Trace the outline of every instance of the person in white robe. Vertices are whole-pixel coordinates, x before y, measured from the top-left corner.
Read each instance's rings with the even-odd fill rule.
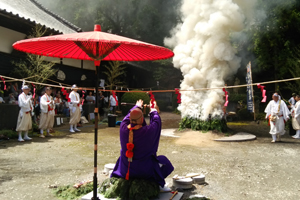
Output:
[[[55,110],[54,112],[55,106],[55,104],[52,97],[51,96],[52,91],[51,87],[46,87],[45,94],[41,97],[40,102],[40,112],[41,110],[40,117],[40,122],[39,126],[40,132],[40,137],[44,138],[45,137],[43,134],[45,129],[47,133],[46,136],[52,136],[54,135],[50,134],[50,129],[53,128],[54,124]]]
[[[29,131],[32,127],[32,114],[33,110],[32,101],[32,95],[29,95],[30,87],[29,89],[28,85],[23,85],[22,89],[23,91],[18,97],[18,104],[20,108],[19,114],[18,117],[16,131],[17,131],[19,135],[18,140],[20,142],[24,142],[24,140],[28,140],[32,140],[32,138],[28,137],[28,129]],[[24,139],[22,137],[22,132],[24,132]]]
[[[288,108],[291,108],[292,110],[292,106],[295,106],[296,102],[295,96],[296,98],[296,93],[292,93],[292,97],[288,100],[289,103]]]
[[[300,103],[299,99],[300,101],[300,96],[298,95],[295,96],[296,103],[293,107],[292,105],[291,113],[292,119],[292,126],[295,131],[296,129],[296,134],[293,136],[292,137],[296,139],[300,139]]]
[[[77,127],[77,123],[79,123],[81,117],[81,113],[80,108],[81,100],[80,95],[76,92],[78,91],[78,87],[74,84],[71,89],[73,91],[69,94],[70,102],[69,106],[70,110],[70,122],[69,120],[70,128],[70,132],[73,133],[76,131],[80,131]]]
[[[267,120],[269,118],[270,129],[270,133],[272,136],[272,142],[281,141],[281,136],[285,134],[285,123],[289,118],[289,113],[290,113],[287,106],[284,101],[283,102],[278,94],[279,93],[274,93],[272,97],[273,100],[270,101],[267,106],[265,110]]]

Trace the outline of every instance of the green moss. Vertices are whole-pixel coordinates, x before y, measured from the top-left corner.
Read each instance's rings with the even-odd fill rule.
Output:
[[[198,130],[202,130],[202,132],[206,132],[210,130],[216,130],[220,132],[227,132],[227,124],[226,120],[220,118],[216,118],[209,120],[202,121],[204,120],[202,120],[189,117],[184,117],[179,124],[179,130],[183,130],[187,128],[191,128],[191,129],[196,131]]]
[[[74,188],[74,187],[70,185],[64,186],[60,186],[57,188],[53,189],[53,191],[54,195],[60,199],[69,200],[77,199],[82,196],[86,194],[87,194],[93,190],[93,182],[85,184],[78,188]]]
[[[160,191],[159,188],[158,184],[152,181],[149,181],[141,179],[134,179],[126,180],[122,178],[117,178],[113,177],[109,179],[107,179],[104,181],[99,189],[99,192],[104,195],[105,198],[115,198],[125,200],[149,200],[158,197]]]

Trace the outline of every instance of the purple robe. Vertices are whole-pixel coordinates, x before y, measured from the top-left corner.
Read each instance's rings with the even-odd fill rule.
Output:
[[[162,188],[165,184],[165,179],[174,169],[170,161],[164,156],[158,156],[156,155],[158,148],[161,131],[161,121],[160,117],[156,111],[150,112],[150,123],[151,124],[147,125],[144,119],[143,126],[137,130],[133,130],[133,142],[134,146],[133,153],[134,153],[133,160],[130,164],[129,174],[129,179],[136,178],[150,180],[157,182]],[[125,116],[120,126],[120,139],[121,147],[120,156],[117,162],[113,171],[111,177],[125,178],[128,168],[128,158],[126,157],[126,153],[127,149],[126,145],[129,139],[129,131],[127,127],[130,123],[130,113]],[[137,108],[136,106],[131,109]]]

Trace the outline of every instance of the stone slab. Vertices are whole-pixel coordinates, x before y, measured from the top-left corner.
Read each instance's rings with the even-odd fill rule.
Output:
[[[243,132],[240,132],[232,136],[220,138],[219,139],[215,139],[215,141],[224,142],[237,142],[248,141],[255,140],[256,138],[256,136],[252,134]]]
[[[162,129],[161,131],[161,135],[164,136],[170,137],[174,137],[178,138],[180,136],[177,136],[176,137],[175,132],[177,129]]]
[[[173,194],[169,192],[167,193],[160,193],[159,198],[155,199],[152,200],[169,200],[172,196]],[[93,196],[93,192],[91,192],[81,198],[81,200],[91,200]],[[183,194],[184,193],[179,192],[178,193],[173,199],[174,200],[180,200],[182,198]],[[99,199],[104,200],[117,200],[113,198],[110,199],[106,198],[105,199],[103,195],[99,194],[98,195]]]

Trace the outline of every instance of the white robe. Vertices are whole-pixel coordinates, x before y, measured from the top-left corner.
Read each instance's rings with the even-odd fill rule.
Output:
[[[80,106],[80,97],[78,93],[73,91],[72,91],[69,96],[70,100],[71,101],[69,105],[70,105],[70,119],[69,124],[73,125],[77,125],[75,124],[79,123],[81,117]]]
[[[300,130],[300,101],[297,101],[294,107],[293,105],[291,111],[292,119],[292,125],[294,130]]]
[[[25,95],[24,91],[23,93],[20,94],[18,98],[18,102],[20,109],[17,121],[17,124],[16,131],[27,131],[31,129],[32,127],[32,121],[31,116],[32,108],[33,108],[31,100],[32,96],[30,95]]]
[[[276,116],[276,120],[273,122],[274,121],[270,121],[270,134],[277,134],[284,135],[285,133],[285,120],[286,122],[289,118],[289,113],[290,113],[284,101],[280,100],[279,99],[276,103],[273,99],[272,101],[270,101],[265,110],[266,116],[266,118],[270,118],[272,116]],[[279,101],[280,103],[280,109],[278,113]]]
[[[40,115],[40,121],[39,128],[42,129],[48,129],[53,128],[54,124],[55,110],[54,112],[55,106],[55,104],[50,104],[52,100],[52,97],[47,95],[48,94],[44,94],[41,98],[40,103],[41,114]],[[52,110],[48,110],[48,105],[49,105]]]

